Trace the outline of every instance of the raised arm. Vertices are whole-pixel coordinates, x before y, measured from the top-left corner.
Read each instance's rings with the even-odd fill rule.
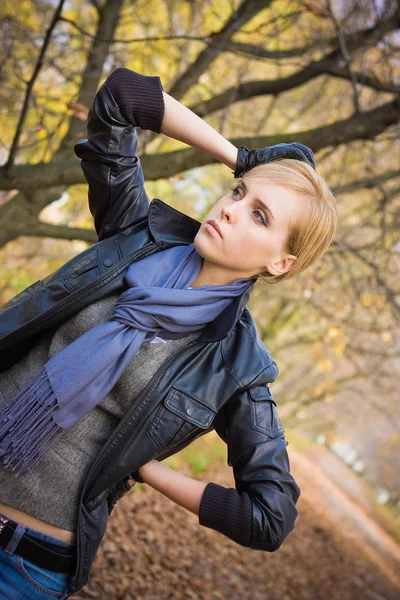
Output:
[[[143,76],[129,69],[119,67],[106,80],[122,112],[130,122],[145,129],[161,132],[167,136],[183,142],[208,154],[235,170],[238,149],[214,129],[184,105],[163,91],[162,92],[164,107],[164,111],[160,122],[159,102],[158,93],[154,95],[154,86],[159,78]],[[158,115],[157,123],[154,120],[154,114]]]
[[[164,92],[163,93],[165,108],[164,118],[162,124],[162,133],[207,153],[223,163],[233,170],[235,170],[238,149],[219,133],[215,129],[178,101]]]
[[[144,188],[144,177],[137,151],[138,140],[135,128],[147,129],[177,139],[211,155],[235,170],[238,149],[193,112],[164,92],[159,76],[146,76],[125,68],[118,68],[112,72],[98,91],[89,110],[87,126],[87,139],[79,140],[73,149],[80,159],[83,172],[89,185],[88,200],[99,241],[109,237],[133,225],[147,216],[149,201]]]
[[[125,69],[116,69],[106,80],[97,92],[89,110],[87,126],[87,139],[79,140],[73,149],[80,160],[85,177],[89,185],[88,200],[99,242],[133,225],[147,217],[149,200],[144,188],[144,178],[140,161],[137,151],[138,146],[137,127],[160,133],[164,109],[162,86],[159,77],[147,77]],[[127,80],[126,71],[130,74]]]

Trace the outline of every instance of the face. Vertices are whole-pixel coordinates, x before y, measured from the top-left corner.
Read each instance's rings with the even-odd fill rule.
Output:
[[[195,249],[204,258],[201,274],[204,283],[227,284],[241,277],[250,277],[266,270],[273,274],[279,275],[289,270],[296,257],[284,252],[284,245],[288,235],[290,222],[296,219],[303,203],[293,190],[258,179],[250,180],[243,179],[235,182],[231,192],[221,198],[213,207],[203,221],[194,241]],[[206,223],[213,219],[219,226],[222,236],[210,225]]]

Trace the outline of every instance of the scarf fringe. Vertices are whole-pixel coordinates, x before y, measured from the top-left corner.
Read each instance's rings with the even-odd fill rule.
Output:
[[[54,422],[52,415],[58,407],[58,401],[54,392],[45,367],[26,387],[13,397],[0,413],[0,459],[3,465],[15,472],[16,476],[30,472],[35,468],[44,453],[51,449],[65,431]]]

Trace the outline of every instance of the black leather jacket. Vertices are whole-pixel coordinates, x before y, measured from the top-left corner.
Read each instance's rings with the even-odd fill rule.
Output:
[[[221,522],[202,517],[201,524],[218,530],[240,544],[269,552],[277,550],[294,525],[297,514],[296,503],[301,492],[291,475],[284,433],[268,384],[277,377],[278,369],[268,350],[257,334],[256,326],[246,305],[252,288],[233,302],[217,319],[206,327],[200,337],[172,357],[154,376],[112,433],[92,465],[81,492],[77,532],[77,566],[70,589],[72,595],[88,582],[92,564],[106,528],[107,518],[115,504],[131,487],[128,480],[133,472],[152,459],[161,460],[179,451],[198,437],[214,429],[228,445],[228,464],[233,467],[236,489],[250,516],[247,535],[236,533],[230,522],[224,522],[224,512],[221,506]],[[22,358],[44,331],[57,325],[89,304],[111,293],[122,292],[127,288],[123,275],[132,262],[171,246],[192,243],[201,224],[156,198],[150,204],[143,186],[143,176],[137,152],[137,136],[135,128],[124,119],[106,82],[96,94],[88,118],[88,139],[81,140],[74,146],[89,184],[89,204],[99,238],[98,242],[43,279],[36,282],[5,304],[0,311],[0,370],[4,371]]]

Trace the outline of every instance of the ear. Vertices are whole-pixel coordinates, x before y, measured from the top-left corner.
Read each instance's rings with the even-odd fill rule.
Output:
[[[266,267],[268,271],[271,275],[281,275],[289,271],[297,258],[296,256],[292,255],[287,255],[286,257],[280,260],[276,260],[271,262]]]

